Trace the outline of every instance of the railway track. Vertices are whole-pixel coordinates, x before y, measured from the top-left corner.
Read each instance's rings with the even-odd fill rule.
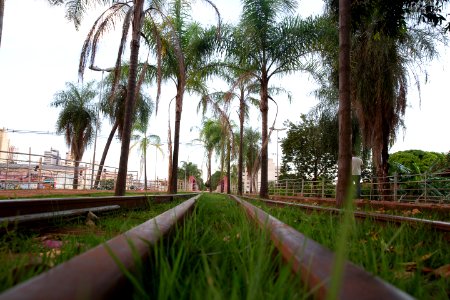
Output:
[[[444,213],[450,214],[450,205],[446,204],[430,203],[417,203],[405,202],[383,201],[354,200],[355,206],[359,207],[364,208],[368,207],[374,209],[380,209],[382,208],[388,210],[388,209],[395,210],[407,210],[418,209],[422,211],[436,211]],[[284,201],[307,204],[311,204],[315,203],[324,206],[329,206],[334,207],[336,204],[336,200],[331,198],[318,198],[310,197],[290,196],[272,195],[269,200],[280,201]],[[256,194],[254,197],[250,196],[249,198],[257,198]]]
[[[407,223],[411,225],[424,225],[429,226],[434,229],[441,231],[450,232],[450,222],[438,221],[415,218],[411,217],[407,217],[385,214],[356,211],[354,213],[354,217],[361,219],[366,219],[367,218],[379,222],[388,222],[392,223],[399,224]],[[343,214],[343,210],[331,207],[325,207],[281,201],[268,200],[256,198],[244,197],[245,198],[256,201],[260,201],[269,205],[278,206],[287,206],[296,207],[300,209],[311,211],[326,212],[332,213],[338,215]]]
[[[0,224],[6,224],[9,226],[26,223],[48,220],[64,217],[80,215],[89,211],[96,212],[104,212],[123,208],[127,209],[146,208],[152,203],[171,202],[174,198],[181,199],[186,199],[194,194],[178,194],[174,195],[168,194],[161,194],[159,195],[112,196],[90,197],[53,198],[37,199],[0,200]]]
[[[126,298],[130,295],[131,286],[127,276],[136,270],[136,256],[145,262],[149,254],[148,247],[154,246],[158,240],[169,233],[182,220],[187,217],[194,207],[199,195],[185,201],[181,204],[150,220],[110,240],[103,245],[98,246],[84,253],[0,294],[0,300],[7,299],[81,299]],[[333,262],[335,258],[334,253],[287,225],[283,223],[242,199],[234,196],[233,198],[260,227],[270,231],[272,239],[278,249],[285,259],[292,266],[293,271],[300,274],[303,282],[312,289],[317,299],[325,299],[329,293]],[[341,290],[338,297],[342,299],[413,299],[409,295],[349,262],[346,261]]]

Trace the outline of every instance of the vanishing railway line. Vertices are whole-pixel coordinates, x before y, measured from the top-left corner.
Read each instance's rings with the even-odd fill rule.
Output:
[[[149,246],[153,248],[160,239],[184,224],[183,220],[189,220],[200,195],[184,195],[188,200],[158,216],[84,253],[0,294],[0,299],[88,299],[121,298],[129,296],[133,289],[128,276],[137,269],[137,255],[145,262],[149,259]],[[302,281],[317,298],[325,299],[330,291],[335,254],[326,248],[239,197],[231,197],[244,209],[249,218],[261,228],[270,232],[271,239],[284,259],[300,277]],[[130,196],[128,197],[113,197],[57,199],[17,200],[8,201],[0,207],[1,218],[19,217],[25,215],[37,215],[46,213],[118,206],[127,208],[146,207],[149,203],[149,197],[141,196]],[[409,295],[379,278],[372,275],[347,260],[342,276],[342,283],[338,298],[344,299],[413,299]],[[171,201],[174,195],[165,195],[150,201]],[[434,228],[448,231],[448,225],[440,224]],[[306,209],[318,209],[314,206],[305,206]],[[335,209],[325,208],[334,213]],[[271,204],[286,205],[280,202]],[[18,203],[15,207],[12,202]],[[436,222],[429,225],[435,226]],[[212,218],[221,216],[209,216]],[[20,222],[17,218],[14,222]]]

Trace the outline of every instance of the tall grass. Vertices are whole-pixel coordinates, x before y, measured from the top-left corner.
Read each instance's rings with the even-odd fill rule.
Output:
[[[406,224],[399,226],[390,223],[381,224],[368,219],[363,220],[345,219],[345,216],[338,216],[328,213],[321,213],[317,212],[309,213],[294,207],[271,207],[259,202],[252,202],[284,222],[333,251],[339,251],[339,240],[343,231],[348,233],[344,247],[349,260],[362,267],[369,272],[379,277],[419,299],[450,299],[450,280],[448,276],[448,265],[450,261],[450,237],[448,233],[436,231],[424,225],[414,226]],[[447,275],[439,275],[438,268],[447,266]],[[342,230],[342,226],[348,226],[347,230]]]
[[[184,225],[177,228],[170,237],[160,242],[151,250],[150,261],[138,290],[146,289],[146,294],[136,293],[134,298],[159,299],[303,299],[312,297],[301,284],[299,278],[291,272],[291,268],[283,262],[273,245],[267,233],[256,228],[247,218],[243,210],[233,201],[222,195],[202,195],[191,217],[184,220]]]
[[[101,215],[95,227],[86,226],[84,217],[78,217],[70,220],[64,219],[55,220],[50,228],[46,227],[19,228],[11,229],[0,224],[0,292],[41,273],[79,254],[104,242],[125,231],[146,221],[179,204],[183,200],[175,200],[167,203],[152,204],[148,210],[137,210],[131,211],[121,210],[112,212],[107,215]],[[44,240],[50,240],[62,242],[62,246],[52,249],[44,244]]]

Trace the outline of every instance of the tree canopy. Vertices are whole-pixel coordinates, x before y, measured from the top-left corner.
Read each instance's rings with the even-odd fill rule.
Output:
[[[287,137],[283,139],[281,145],[284,155],[282,159],[281,174],[280,179],[292,178],[310,180],[318,180],[319,178],[334,179],[337,174],[337,151],[338,135],[336,123],[336,119],[316,118],[310,115],[300,115],[301,121],[297,124],[290,122],[286,124],[288,126]]]

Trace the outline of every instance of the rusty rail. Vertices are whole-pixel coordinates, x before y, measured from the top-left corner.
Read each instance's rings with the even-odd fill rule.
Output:
[[[120,209],[120,205],[113,205],[109,206],[106,206],[87,208],[68,210],[59,211],[24,215],[7,217],[0,217],[0,224],[5,224],[9,226],[26,223],[30,223],[34,222],[45,221],[57,218],[63,218],[83,215],[89,212],[98,213],[110,212],[116,210]]]
[[[398,224],[407,223],[413,225],[424,225],[429,226],[434,229],[442,231],[450,231],[450,222],[438,221],[408,217],[398,216],[386,214],[374,213],[355,211],[354,216],[361,219],[365,219],[368,218],[380,222],[388,222]],[[292,206],[307,210],[314,211],[319,211],[330,212],[334,214],[342,214],[343,210],[335,208],[329,207],[323,207],[296,203],[279,201],[267,200],[263,199],[249,198],[249,199],[261,201],[270,205],[285,206]]]
[[[247,202],[235,196],[231,196],[243,207],[249,217],[251,218],[261,227],[267,228],[271,233],[271,238],[282,255],[285,260],[291,263],[294,271],[300,275],[304,283],[312,290],[316,290],[316,296],[320,299],[325,299],[330,288],[330,281],[332,274],[332,268],[335,258],[334,253],[287,225]],[[342,299],[414,299],[404,292],[365,271],[361,268],[355,265],[350,262],[346,262],[344,270],[341,287],[338,298]]]
[[[67,210],[79,209],[91,207],[97,207],[114,205],[118,205],[122,208],[134,209],[135,208],[144,208],[148,207],[149,203],[154,202],[158,203],[170,201],[174,198],[188,198],[193,196],[196,194],[163,194],[159,195],[147,195],[125,196],[84,197],[55,198],[33,199],[7,200],[0,200],[0,217],[10,217],[14,216],[32,214],[52,212]]]
[[[110,253],[113,253],[117,260],[129,271],[136,270],[136,256],[144,261],[148,258],[149,250],[149,245],[154,245],[160,238],[166,234],[192,210],[199,195],[197,195],[160,215],[110,240],[103,245],[98,246],[42,274],[12,288],[0,294],[0,300],[27,299],[91,299],[130,298],[130,285],[125,275]]]
[[[433,211],[446,212],[450,213],[450,205],[445,204],[427,203],[408,203],[389,201],[380,201],[358,200],[354,200],[355,206],[360,207],[382,208],[387,209],[406,210],[419,209],[422,211]],[[321,205],[334,206],[336,205],[336,200],[331,198],[304,197],[300,196],[291,196],[271,195],[270,198],[271,200],[280,201],[291,201],[305,203],[317,203]]]

